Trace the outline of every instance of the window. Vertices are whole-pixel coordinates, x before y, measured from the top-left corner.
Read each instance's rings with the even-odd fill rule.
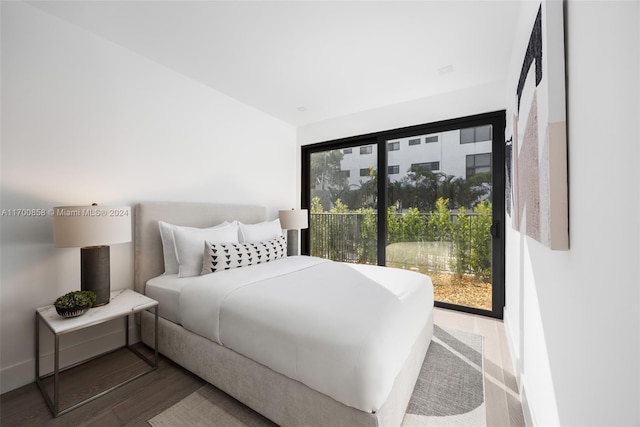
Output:
[[[491,153],[482,153],[484,154],[466,155],[466,177],[467,179],[477,174],[482,173],[491,172]]]
[[[372,154],[373,150],[371,145],[367,146],[364,146],[360,147],[360,154]]]
[[[352,148],[345,148],[347,149],[343,149],[343,154],[351,154],[352,152]]]
[[[365,141],[336,145],[329,147],[322,143],[301,147],[302,155],[303,193],[305,208],[309,209],[312,202],[317,209],[310,210],[308,229],[311,233],[303,234],[303,249],[309,254],[344,262],[367,262],[373,264],[377,264],[377,233],[362,233],[360,214],[353,214],[361,209],[375,209],[378,202],[378,190],[379,182],[374,178],[379,172],[382,176],[387,177],[386,165],[380,171],[378,153],[386,148],[387,140],[378,142],[374,137]],[[353,155],[345,162],[342,156],[344,149],[352,148]],[[357,155],[361,147],[371,147],[371,154],[364,156]],[[331,212],[332,208],[339,208],[340,213]],[[350,172],[349,179],[344,177]],[[395,136],[394,141],[401,139]],[[338,203],[339,198],[343,206]]]
[[[342,177],[346,178],[350,178],[350,170],[344,170],[340,171],[340,173],[342,176]]]
[[[435,136],[427,136],[425,139],[425,143],[433,143],[438,142],[439,138],[437,135]]]
[[[462,129],[460,131],[460,144],[473,143],[492,140],[492,125],[486,125],[478,127]]]
[[[379,265],[416,271],[432,278],[435,306],[502,318],[504,305],[504,220],[507,210],[505,204],[505,111],[491,113],[354,136],[302,146],[301,182],[302,188],[301,207],[309,209],[313,206],[318,209],[310,214],[308,228],[301,231],[302,253],[343,262]],[[489,204],[481,216],[472,214],[478,203]],[[352,172],[349,179],[335,173],[348,169]],[[343,156],[343,150],[351,148],[355,158]],[[337,212],[330,211],[338,205],[338,198],[345,207]],[[366,209],[374,214],[366,217],[366,228],[362,213]],[[434,213],[439,214],[440,222],[429,221]],[[457,292],[450,292],[453,283]],[[363,154],[369,155],[357,155],[361,146]],[[335,149],[340,155],[331,155]],[[418,216],[404,214],[417,212]],[[467,214],[461,214],[463,206]]]
[[[412,164],[411,166],[411,170],[414,171],[419,168],[427,169],[433,171],[438,171],[440,168],[440,164],[439,160],[434,162],[427,162]]]

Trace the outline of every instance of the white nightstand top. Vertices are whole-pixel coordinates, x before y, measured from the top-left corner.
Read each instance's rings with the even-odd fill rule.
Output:
[[[54,334],[58,335],[70,332],[130,314],[142,311],[152,307],[157,306],[158,302],[134,291],[129,289],[110,292],[110,303],[99,307],[92,308],[86,313],[78,317],[70,318],[65,318],[57,314],[55,307],[50,305],[36,309],[42,319]]]

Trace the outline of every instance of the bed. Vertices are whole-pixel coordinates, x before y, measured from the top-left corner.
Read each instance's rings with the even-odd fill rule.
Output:
[[[392,269],[377,270],[375,266],[350,266],[309,257],[289,257],[265,264],[179,280],[164,273],[165,263],[158,225],[158,221],[200,228],[235,220],[248,224],[264,222],[267,210],[263,206],[165,202],[144,202],[136,206],[135,225],[135,290],[161,300],[158,326],[159,352],[281,426],[392,426],[401,424],[433,333],[433,297],[430,279],[404,271],[408,281],[422,280],[421,284],[403,285],[396,280]],[[388,312],[387,321],[375,325],[376,319],[372,317],[369,331],[366,324],[353,331],[335,326],[361,317],[356,310]],[[310,282],[309,277],[315,277],[340,297],[323,302],[317,286],[297,296],[297,284]],[[153,348],[154,339],[154,316],[146,311],[141,318],[142,341]],[[353,303],[354,295],[375,279],[385,283],[367,303]],[[289,299],[300,308],[300,322],[295,322],[278,315]],[[204,303],[203,293],[230,286],[229,294],[210,296],[225,303]],[[416,305],[414,296],[400,297],[420,285],[429,291],[429,300],[420,289],[421,304]],[[303,318],[307,312],[316,310],[325,320],[314,324]],[[216,323],[214,327],[196,317],[199,312],[206,312]],[[366,334],[369,338],[356,348],[350,344]],[[402,326],[408,311],[416,321]],[[240,332],[243,328],[254,332],[243,338]],[[218,281],[216,286],[206,285],[212,276]],[[350,277],[342,285],[334,277]],[[300,341],[309,341],[306,350],[298,345]],[[331,312],[332,307],[343,307]]]

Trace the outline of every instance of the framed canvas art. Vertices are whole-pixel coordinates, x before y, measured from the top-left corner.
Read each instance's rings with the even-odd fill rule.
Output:
[[[567,153],[563,13],[563,3],[558,1],[545,1],[540,4],[523,60],[510,117],[512,134],[506,144],[507,204],[514,228],[550,248],[557,250],[569,250]]]

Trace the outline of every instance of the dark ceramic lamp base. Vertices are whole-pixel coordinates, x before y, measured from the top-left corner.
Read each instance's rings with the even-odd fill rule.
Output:
[[[299,230],[287,230],[287,255],[290,256],[295,256],[299,255],[298,250],[298,236]]]
[[[108,304],[110,300],[110,246],[104,246],[99,246],[85,247],[81,248],[81,290],[86,291],[93,291],[97,297],[93,307]]]

